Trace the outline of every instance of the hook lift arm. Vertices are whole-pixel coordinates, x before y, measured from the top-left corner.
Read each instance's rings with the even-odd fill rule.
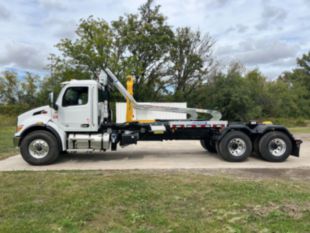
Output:
[[[220,120],[222,116],[220,112],[213,110],[204,109],[190,108],[175,107],[165,106],[157,106],[150,104],[146,104],[137,102],[132,95],[130,95],[126,89],[112,72],[109,68],[106,68],[105,71],[113,85],[115,86],[124,97],[124,98],[128,98],[132,104],[133,104],[134,108],[139,109],[155,111],[175,112],[178,113],[186,113],[190,115],[190,119],[194,120],[197,119],[198,113],[202,113],[209,114],[213,117],[209,120]]]

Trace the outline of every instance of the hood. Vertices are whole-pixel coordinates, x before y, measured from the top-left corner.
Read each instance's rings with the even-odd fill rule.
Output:
[[[22,114],[18,116],[18,122],[21,122],[27,119],[28,118],[39,115],[50,116],[51,116],[52,110],[53,109],[49,106],[48,105],[40,107],[39,107],[28,111],[23,113]]]

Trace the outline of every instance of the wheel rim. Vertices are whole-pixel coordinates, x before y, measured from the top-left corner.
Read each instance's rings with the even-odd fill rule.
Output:
[[[44,158],[48,154],[49,150],[49,146],[47,142],[45,140],[41,139],[34,139],[29,145],[28,149],[31,156],[38,159]]]
[[[228,145],[228,149],[231,155],[238,157],[243,155],[245,153],[246,149],[246,144],[244,140],[240,138],[235,138],[231,140],[230,140]]]
[[[286,145],[285,141],[283,139],[279,138],[274,138],[276,139],[273,139],[269,142],[268,147],[270,153],[274,156],[279,157],[283,155],[286,151],[287,146]]]

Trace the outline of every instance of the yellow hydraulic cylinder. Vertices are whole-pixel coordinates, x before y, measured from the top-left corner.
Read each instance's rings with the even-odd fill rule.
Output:
[[[126,98],[126,122],[132,122],[134,118],[133,106],[129,98]],[[126,84],[128,93],[131,95],[133,95],[133,91],[134,77],[129,75],[128,77],[127,75],[127,80]]]

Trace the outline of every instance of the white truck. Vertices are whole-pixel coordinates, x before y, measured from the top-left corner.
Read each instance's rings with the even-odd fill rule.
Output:
[[[257,154],[267,161],[278,162],[286,160],[289,155],[299,156],[301,140],[296,140],[290,132],[283,126],[253,122],[247,123],[235,123],[221,120],[221,114],[217,111],[202,109],[156,106],[137,102],[132,95],[119,81],[109,69],[100,72],[98,80],[73,80],[64,83],[56,102],[54,104],[52,92],[50,96],[50,105],[33,109],[18,116],[16,132],[14,136],[14,144],[19,147],[23,159],[30,164],[35,165],[51,164],[58,158],[61,153],[83,153],[102,152],[110,150],[115,151],[118,145],[123,147],[131,144],[135,144],[139,141],[185,140],[199,140],[204,149],[212,153],[219,153],[226,161],[237,162],[244,161],[252,152]],[[191,117],[187,120],[160,120],[162,119],[135,121],[131,120],[124,123],[115,123],[112,119],[112,114],[110,106],[110,94],[114,86],[127,100],[129,116],[131,108],[184,113]],[[212,115],[210,120],[197,120],[197,115],[201,113]]]

